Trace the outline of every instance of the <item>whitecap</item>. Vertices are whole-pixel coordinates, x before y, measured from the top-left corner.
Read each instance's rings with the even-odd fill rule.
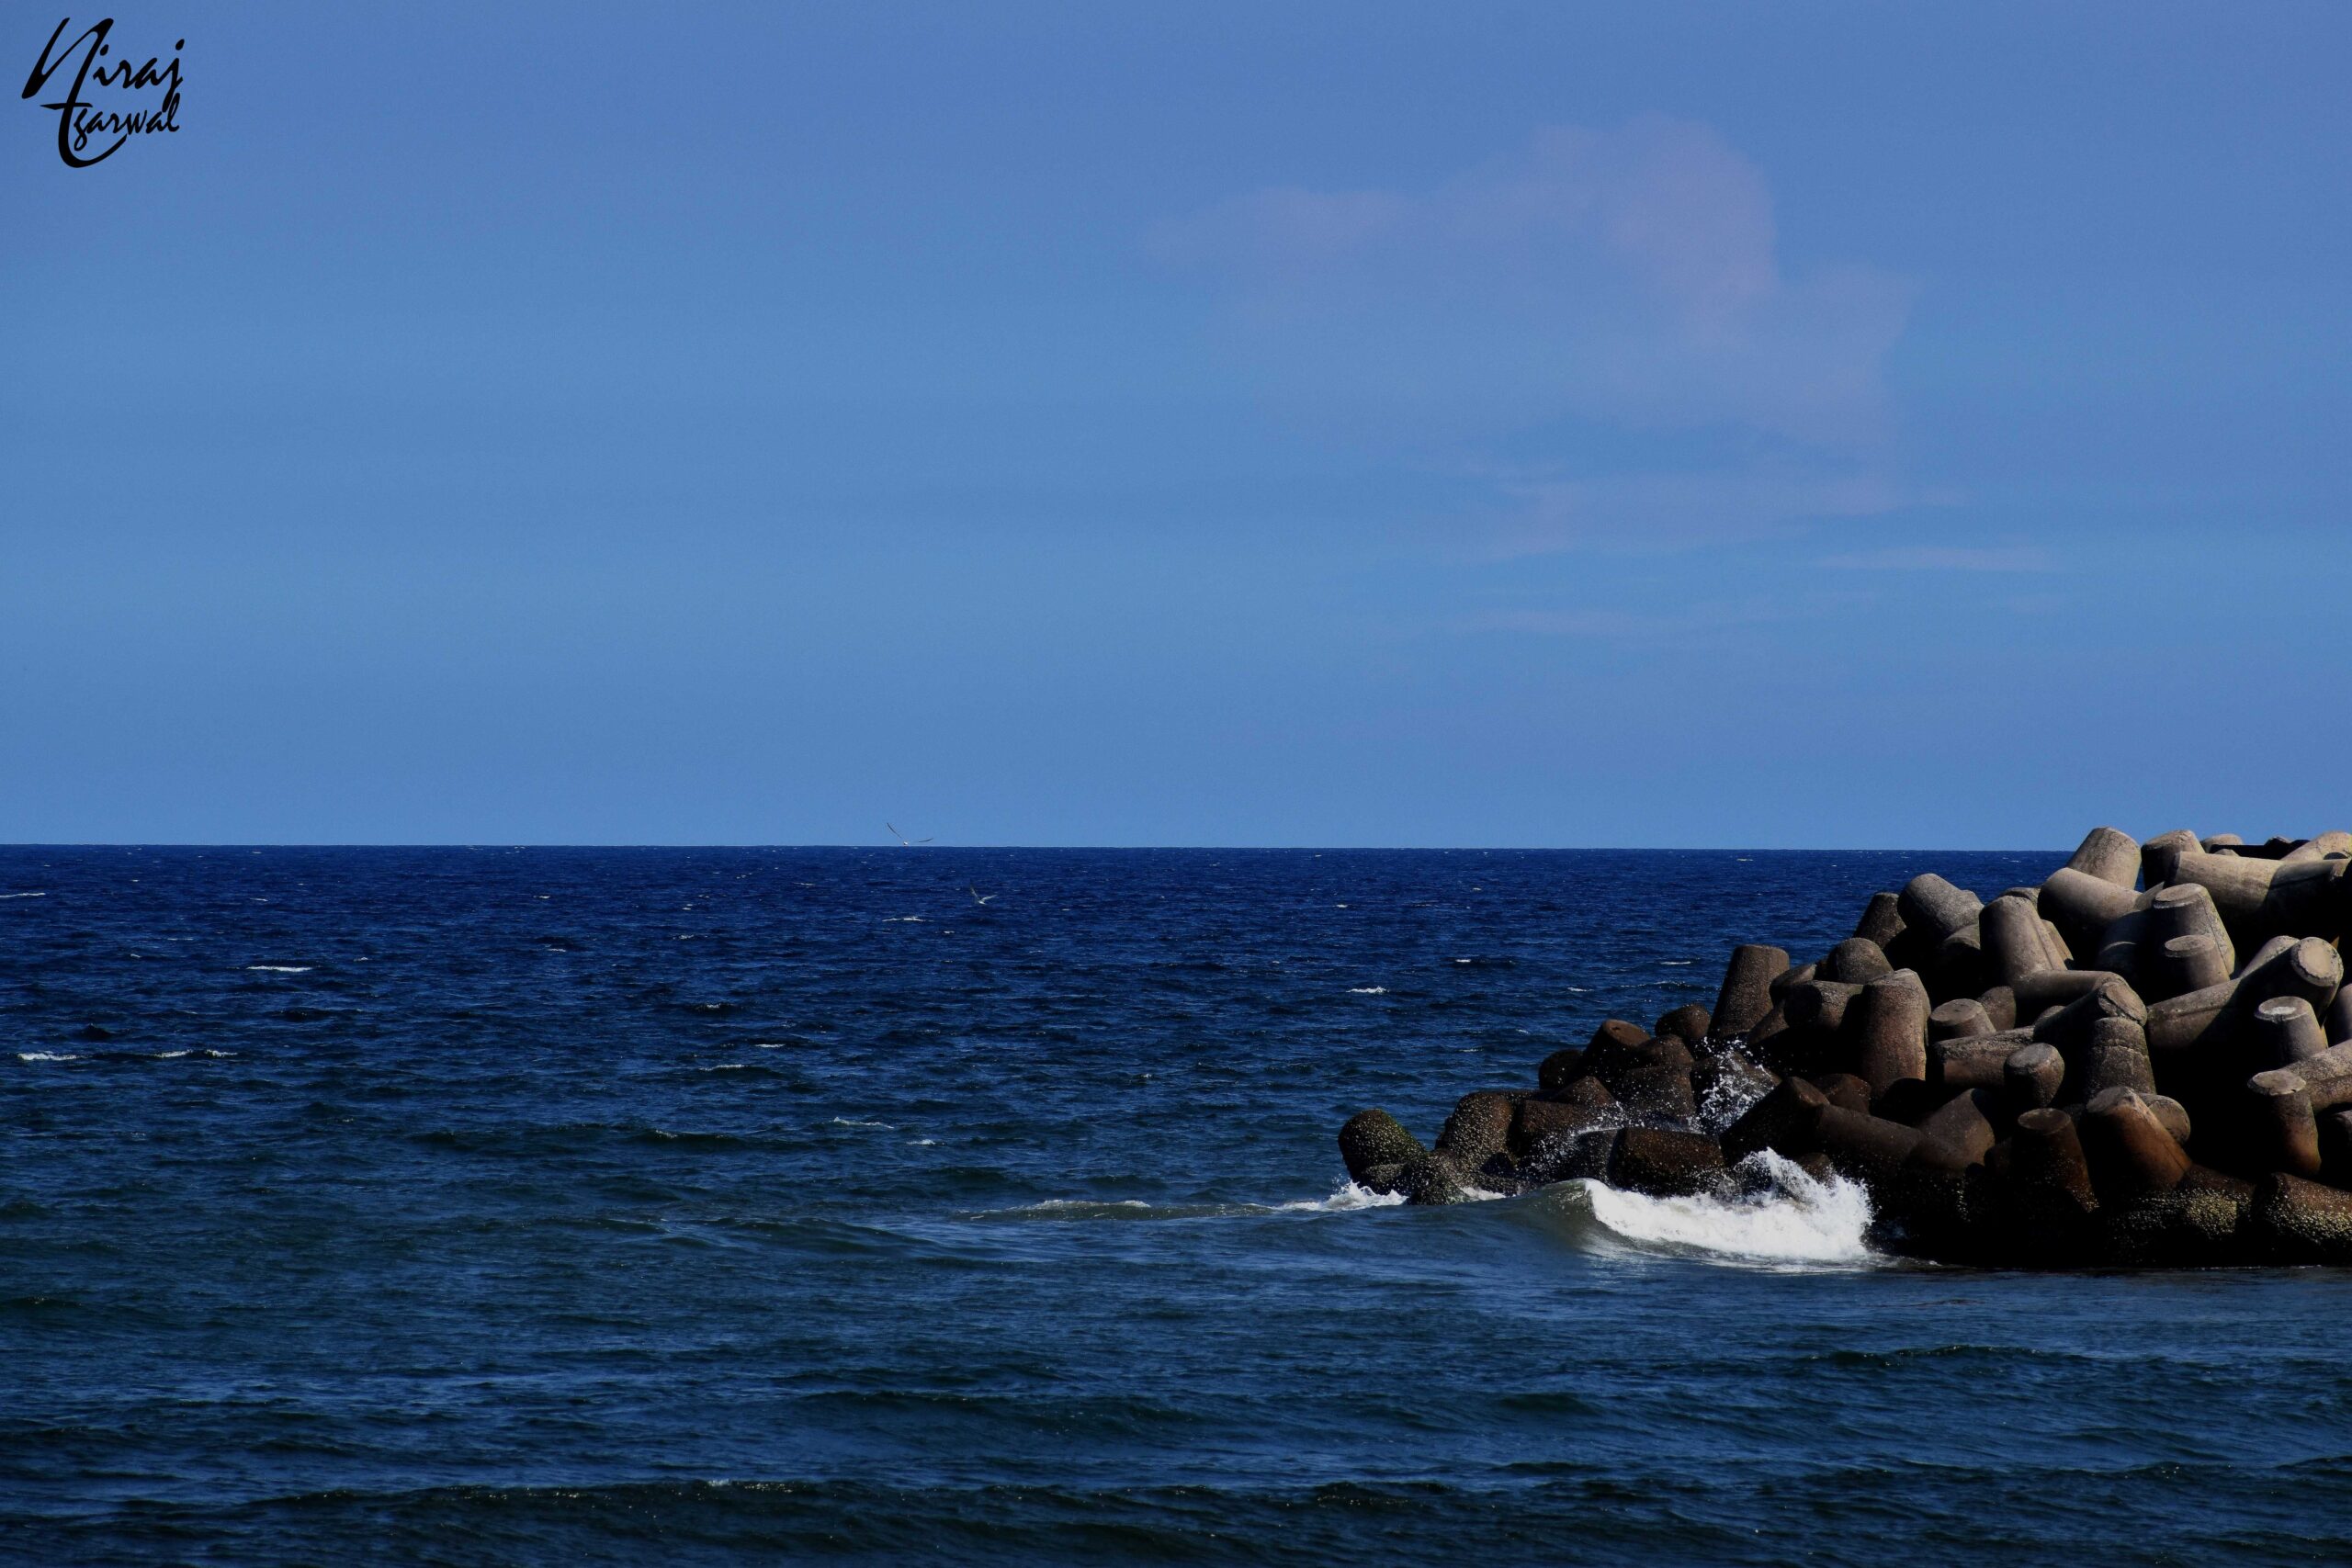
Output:
[[[841,1117],[836,1117],[831,1120],[830,1124],[855,1128],[879,1130],[898,1130],[893,1124],[884,1123],[877,1121],[862,1120]]]
[[[156,1053],[154,1057],[159,1060],[177,1059],[190,1055],[189,1051],[186,1049],[177,1050]]]
[[[68,1062],[80,1059],[79,1054],[45,1052],[20,1052],[17,1055],[21,1062]]]
[[[1872,1212],[1864,1188],[1838,1177],[1820,1182],[1783,1157],[1766,1151],[1748,1157],[1771,1182],[1767,1191],[1736,1198],[1657,1197],[1621,1190],[1589,1179],[1578,1182],[1594,1218],[1618,1237],[1642,1247],[1725,1260],[1779,1266],[1860,1266],[1878,1260],[1864,1240]]]
[[[289,974],[311,973],[313,966],[307,965],[252,964],[245,967],[248,972],[262,972]]]
[[[234,1057],[238,1053],[208,1048],[202,1054],[209,1058],[220,1059]]]
[[[0,899],[29,898],[46,897],[46,890],[41,891],[33,891],[0,894]]]
[[[1382,1193],[1344,1179],[1332,1193],[1319,1200],[1300,1200],[1277,1205],[1278,1212],[1303,1213],[1334,1213],[1402,1205],[1407,1200],[1402,1192]]]
[[[935,1146],[937,1140],[929,1138],[922,1138],[911,1141],[910,1146]]]
[[[758,1042],[752,1043],[752,1048],[769,1050],[788,1048],[788,1042]]]
[[[1377,986],[1349,987],[1349,994],[1366,995],[1374,995],[1387,994],[1388,987]]]
[[[745,1070],[747,1064],[739,1062],[707,1066],[696,1069],[705,1072],[718,1072],[734,1070]]]
[[[965,1217],[983,1221],[1056,1221],[1178,1222],[1234,1219],[1261,1219],[1284,1213],[1326,1213],[1389,1206],[1405,1201],[1401,1196],[1381,1196],[1344,1181],[1329,1198],[1300,1201],[1272,1205],[1249,1202],[1214,1201],[1154,1203],[1139,1200],[1052,1199],[1008,1209],[977,1212]]]

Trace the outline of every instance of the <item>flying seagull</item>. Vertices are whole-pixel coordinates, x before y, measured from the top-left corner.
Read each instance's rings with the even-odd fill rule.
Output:
[[[910,840],[886,821],[886,827],[893,836],[899,840],[902,846],[908,847],[933,842],[931,838]]]
[[[976,886],[968,886],[968,890],[978,904],[984,907],[997,896],[991,895],[983,896],[978,894]]]

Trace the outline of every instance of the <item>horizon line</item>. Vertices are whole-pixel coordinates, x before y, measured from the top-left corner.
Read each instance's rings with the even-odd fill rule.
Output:
[[[1528,853],[1606,852],[1768,854],[1876,853],[2029,854],[2074,852],[2062,847],[1845,846],[1801,846],[1625,844],[1542,845],[1535,844],[1091,843],[978,842],[910,846],[885,842],[588,841],[412,840],[96,840],[0,842],[0,851],[174,849],[232,851],[346,849],[505,851],[530,850],[600,850],[886,851],[907,853],[945,851],[1267,852],[1359,853],[1369,852],[1485,852]]]

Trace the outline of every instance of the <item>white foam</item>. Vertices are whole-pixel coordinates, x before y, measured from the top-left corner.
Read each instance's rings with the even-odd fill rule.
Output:
[[[1864,1188],[1838,1178],[1821,1183],[1784,1158],[1768,1152],[1749,1156],[1771,1180],[1770,1189],[1755,1196],[1728,1199],[1702,1197],[1656,1197],[1620,1190],[1589,1179],[1580,1182],[1595,1218],[1615,1235],[1637,1245],[1744,1261],[1782,1265],[1863,1265],[1876,1260],[1863,1239],[1872,1213]]]
[[[26,1062],[68,1062],[80,1059],[79,1054],[46,1052],[21,1052],[17,1054],[19,1060]]]
[[[1330,1195],[1323,1199],[1296,1201],[1277,1205],[1277,1212],[1295,1212],[1332,1213],[1402,1205],[1407,1200],[1402,1192],[1380,1193],[1344,1179]]]
[[[1328,1197],[1268,1204],[1247,1202],[1154,1203],[1140,1200],[1052,1199],[1005,1210],[990,1211],[972,1217],[998,1219],[1120,1220],[1175,1221],[1214,1219],[1259,1218],[1280,1214],[1341,1213],[1400,1205],[1407,1201],[1402,1193],[1380,1194],[1344,1179]],[[1475,1190],[1468,1196],[1487,1199],[1497,1195]]]
[[[311,972],[312,966],[304,965],[256,964],[244,966],[248,972],[262,972],[289,974],[297,974]]]
[[[175,1059],[187,1056],[191,1053],[186,1049],[155,1053],[156,1059],[162,1060]]]
[[[4,894],[0,894],[0,898],[9,899],[19,898],[29,898],[45,897],[47,893],[43,890]]]
[[[860,1120],[842,1117],[831,1118],[831,1124],[840,1126],[865,1129],[883,1130],[898,1130],[893,1124],[884,1123],[877,1121]]]
[[[1349,994],[1368,995],[1387,994],[1387,987],[1376,986],[1352,987],[1349,988]]]

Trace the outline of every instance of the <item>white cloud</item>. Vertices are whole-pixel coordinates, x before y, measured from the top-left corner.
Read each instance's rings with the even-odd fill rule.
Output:
[[[1204,269],[1232,286],[1254,329],[1305,338],[1293,346],[1337,349],[1332,369],[1400,352],[1439,381],[1499,376],[1516,390],[1573,411],[1665,425],[1732,420],[1803,441],[1844,446],[1876,440],[1884,417],[1880,360],[1905,326],[1913,288],[1904,279],[1850,265],[1789,278],[1779,263],[1771,195],[1760,172],[1706,125],[1647,116],[1617,130],[1546,129],[1522,152],[1467,172],[1424,193],[1266,188],[1159,228],[1152,243],[1163,259]],[[1446,352],[1447,341],[1477,347],[1477,356]]]
[[[1705,124],[1650,116],[1612,130],[1548,128],[1520,151],[1420,190],[1265,188],[1159,227],[1151,243],[1161,259],[1213,279],[1231,310],[1233,350],[1272,400],[1330,418],[1340,409],[1415,439],[1442,442],[1462,468],[1486,473],[1517,514],[1498,525],[1517,548],[1573,548],[1645,534],[1653,543],[1754,536],[1812,518],[1876,514],[1918,501],[1892,477],[1891,414],[1882,364],[1906,323],[1914,290],[1907,281],[1862,265],[1791,272],[1781,261],[1771,191],[1760,170]],[[1740,457],[1595,468],[1591,432],[1729,447]],[[1542,475],[1545,464],[1589,475],[1569,481]]]

